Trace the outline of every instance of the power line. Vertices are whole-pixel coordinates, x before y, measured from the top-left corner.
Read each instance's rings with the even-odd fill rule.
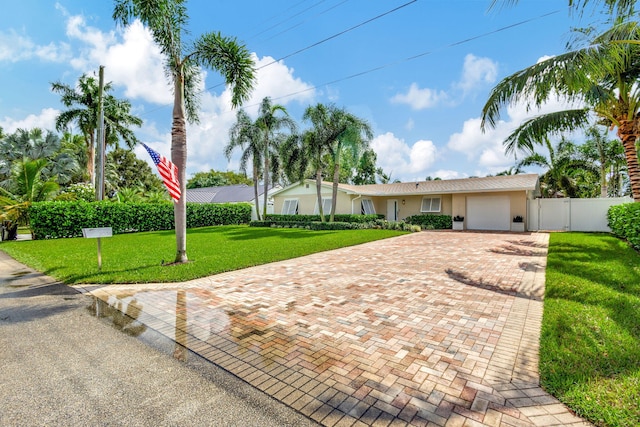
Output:
[[[333,85],[381,70],[420,58],[444,50],[496,34],[517,27],[539,20],[543,19],[561,12],[561,10],[556,10],[538,16],[520,21],[497,29],[464,39],[447,44],[435,49],[419,53],[408,57],[384,64],[343,77],[321,84],[315,85],[305,89],[277,97],[271,99],[275,100],[287,98],[317,89],[321,87]],[[282,58],[262,66],[257,69],[261,69],[276,63],[285,58],[293,56],[295,52]],[[220,83],[204,90],[201,93],[223,85],[225,83]],[[392,10],[396,10],[414,2],[418,0],[414,0]],[[242,106],[248,108],[258,106],[260,103]],[[300,51],[306,50],[320,43],[319,41]],[[150,113],[170,105],[165,105],[150,111]],[[233,110],[220,111],[220,115],[234,111]],[[333,38],[338,35],[334,35],[326,40]],[[365,25],[363,22],[357,26]],[[349,31],[345,29],[342,33]],[[384,13],[387,14],[392,11]]]
[[[561,10],[556,10],[531,18],[471,37],[448,44],[436,49],[419,53],[415,55],[391,62],[378,66],[321,84],[274,98],[273,100],[283,99],[314,90],[320,87],[328,86],[352,79],[403,63],[407,62],[453,47],[471,42],[475,40],[483,38],[538,20],[542,19],[561,12]],[[233,110],[222,111],[221,114],[232,112]],[[253,107],[261,104],[258,103],[246,106]]]

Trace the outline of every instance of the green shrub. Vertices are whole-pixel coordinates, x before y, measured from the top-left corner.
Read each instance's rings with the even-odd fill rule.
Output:
[[[320,215],[292,215],[268,214],[264,220],[264,221],[279,222],[302,222],[306,223],[311,222],[321,222],[321,218]],[[384,219],[384,214],[371,214],[367,215],[357,214],[338,214],[334,216],[334,222],[361,223],[366,223],[380,219]],[[325,218],[328,222],[330,216],[325,214]]]
[[[414,215],[406,218],[405,221],[410,224],[419,225],[424,229],[430,230],[439,229],[452,229],[452,217],[449,215],[421,214],[419,215]]]
[[[640,203],[628,203],[610,207],[607,213],[608,225],[611,229],[613,234],[628,241],[636,250],[640,250]]]
[[[35,239],[78,237],[82,236],[82,228],[111,227],[114,234],[119,234],[131,232],[167,230],[174,228],[174,206],[172,202],[162,203],[115,203],[108,201],[94,202],[90,203],[81,200],[77,201],[58,201],[33,203],[29,209],[30,225]],[[205,204],[187,203],[187,228],[192,228],[216,225],[224,225],[246,223],[250,222],[251,204]]]
[[[383,219],[377,219],[367,222],[331,222],[309,221],[285,221],[281,220],[277,221],[253,221],[248,224],[252,227],[292,228],[298,228],[312,230],[342,230],[365,229],[380,229],[395,230],[413,232],[421,231],[420,227],[416,225],[412,225],[404,222],[387,221]]]

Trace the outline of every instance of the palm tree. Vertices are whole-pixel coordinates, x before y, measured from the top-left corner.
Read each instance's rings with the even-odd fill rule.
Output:
[[[55,82],[51,84],[52,91],[61,95],[61,101],[68,109],[60,114],[56,119],[56,129],[61,132],[66,130],[71,123],[76,123],[84,138],[85,145],[87,174],[91,183],[95,186],[95,157],[99,112],[99,85],[95,78],[84,74],[79,79],[78,84],[75,88],[60,82]],[[113,145],[117,147],[119,138],[124,140],[129,148],[133,148],[138,141],[130,127],[135,126],[139,127],[143,124],[141,119],[130,114],[131,105],[128,101],[116,99],[113,95],[107,94],[112,88],[111,83],[106,83],[103,88],[104,124],[105,145]]]
[[[337,131],[343,129],[333,141],[329,141],[329,150],[333,160],[333,166],[334,170],[332,188],[332,204],[329,222],[333,222],[337,203],[337,193],[339,181],[340,165],[340,160],[343,149],[348,148],[354,153],[354,157],[358,158],[363,149],[368,147],[368,142],[373,136],[373,132],[369,124],[365,121],[349,113],[342,109],[337,109],[331,112],[331,122],[335,127]]]
[[[586,107],[540,115],[525,121],[504,141],[507,153],[518,149],[532,152],[534,147],[548,135],[577,130],[589,126],[591,117],[595,115],[599,123],[611,128],[617,128],[617,135],[623,146],[634,201],[640,202],[640,172],[636,142],[640,133],[640,93],[637,89],[637,82],[640,77],[640,45],[625,42],[629,40],[640,42],[640,28],[636,22],[618,24],[595,38],[588,46],[548,59],[505,78],[493,89],[482,111],[482,128],[494,127],[499,119],[501,109],[506,105],[523,101],[527,109],[539,107],[552,97],[561,96],[570,102],[582,102]]]
[[[43,158],[33,160],[24,159],[13,162],[11,176],[0,184],[0,204],[1,208],[0,215],[4,225],[15,228],[18,224],[29,225],[28,209],[33,202],[50,200],[58,190],[59,186],[53,178],[43,179],[42,175],[48,163],[47,159]]]
[[[529,166],[537,166],[547,170],[541,177],[541,188],[543,197],[547,198],[560,197],[572,197],[591,196],[591,188],[594,188],[594,181],[598,176],[598,171],[591,161],[580,158],[577,146],[564,138],[554,147],[548,138],[543,141],[549,153],[548,158],[538,153],[533,153],[521,160],[516,166],[516,170],[522,170]]]
[[[254,83],[254,63],[248,50],[234,39],[225,37],[218,33],[211,32],[202,35],[190,44],[185,43],[181,36],[188,34],[187,26],[188,16],[183,0],[116,0],[113,17],[119,24],[127,26],[135,17],[148,27],[154,40],[164,56],[166,72],[173,84],[174,97],[172,130],[171,159],[178,169],[181,193],[186,194],[187,135],[186,137],[186,120],[192,122],[197,121],[198,94],[196,92],[200,78],[199,66],[204,66],[220,72],[232,90],[231,102],[233,107],[239,106],[249,95]],[[187,262],[186,245],[186,205],[185,198],[181,197],[174,207],[176,238],[177,247],[176,262]]]
[[[367,122],[344,110],[333,105],[326,106],[322,104],[306,108],[303,119],[310,121],[313,127],[313,137],[307,139],[315,160],[318,200],[321,216],[324,215],[320,190],[323,161],[322,160],[323,155],[328,154],[331,158],[333,169],[332,204],[329,221],[333,222],[336,208],[337,194],[340,172],[340,157],[343,147],[347,146],[355,152],[360,153],[368,144],[368,140],[374,136],[370,126]]]
[[[596,5],[604,4],[607,8],[608,13],[613,16],[629,16],[633,11],[636,0],[567,0],[568,6],[579,13],[582,13],[584,9],[589,3],[593,3]],[[519,0],[492,0],[490,8],[496,7],[500,4],[507,5],[517,4]]]
[[[64,149],[58,136],[51,132],[44,132],[37,127],[30,130],[20,129],[0,140],[0,177],[9,178],[12,174],[15,162],[24,162],[32,160],[45,159],[47,161],[40,172],[45,180],[52,178],[60,184],[68,184],[78,172],[79,166],[73,154]]]
[[[237,118],[236,122],[231,128],[229,132],[230,140],[225,149],[225,155],[229,160],[234,150],[238,147],[243,149],[240,160],[240,171],[246,174],[247,164],[251,158],[252,166],[252,175],[256,216],[257,220],[261,221],[259,205],[258,185],[262,169],[262,156],[263,152],[261,135],[261,131],[244,110],[237,111]]]
[[[263,217],[266,217],[267,211],[268,192],[269,184],[269,170],[273,169],[275,176],[279,168],[278,165],[279,147],[287,137],[286,134],[280,133],[279,130],[286,127],[291,133],[295,133],[297,127],[295,121],[289,117],[285,107],[279,104],[272,104],[270,97],[265,97],[262,101],[259,110],[259,115],[255,123],[261,132],[261,143],[263,151],[262,157],[264,162],[263,173],[264,188],[263,201]],[[279,117],[278,112],[284,113]]]

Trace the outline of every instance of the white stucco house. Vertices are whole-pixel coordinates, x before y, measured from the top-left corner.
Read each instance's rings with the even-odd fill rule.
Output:
[[[201,203],[249,203],[253,206],[252,213],[252,220],[257,219],[255,210],[254,191],[253,186],[242,184],[235,185],[186,189],[186,202]],[[267,213],[273,213],[273,205],[272,194],[282,188],[279,186],[268,188]],[[259,184],[258,191],[260,213],[262,213],[264,204],[264,186]]]
[[[512,219],[517,216],[523,217],[526,230],[527,214],[527,201],[538,197],[540,193],[539,178],[537,174],[518,174],[514,175],[473,178],[365,185],[353,185],[339,184],[336,211],[340,214],[384,214],[387,220],[402,220],[410,216],[420,214],[438,214],[464,217],[464,228],[471,230],[483,230],[506,231],[512,230]],[[274,213],[279,214],[315,214],[319,212],[315,180],[308,180],[272,192]],[[332,183],[323,181],[321,191],[324,214],[330,213]]]

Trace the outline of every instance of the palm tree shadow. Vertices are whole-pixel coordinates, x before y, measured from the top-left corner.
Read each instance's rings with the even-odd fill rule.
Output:
[[[489,249],[488,251],[493,253],[505,255],[527,256],[534,257],[546,256],[546,251],[536,251],[528,249],[521,248],[517,246],[510,244],[506,244],[498,247]]]

